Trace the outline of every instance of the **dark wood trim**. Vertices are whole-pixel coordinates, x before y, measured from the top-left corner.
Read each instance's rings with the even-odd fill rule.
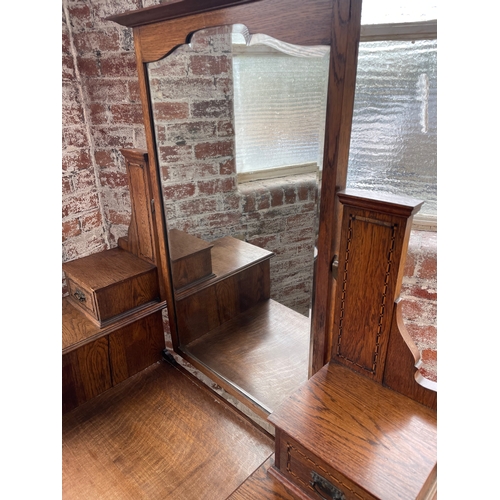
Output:
[[[341,222],[341,208],[335,193],[346,188],[347,171],[352,119],[360,32],[361,0],[353,0],[346,2],[339,0],[334,2],[332,25],[332,39],[324,153],[323,171],[321,185],[319,234],[318,239],[318,252],[312,321],[309,376],[311,376],[329,361],[331,349],[331,336],[334,306],[334,281],[331,274],[331,265],[339,247]]]
[[[395,23],[368,25],[361,25],[361,42],[381,41],[390,40],[405,40],[412,41],[437,39],[437,20],[430,21],[403,23]]]
[[[136,62],[142,107],[148,158],[149,179],[151,191],[151,196],[155,204],[155,209],[153,214],[155,231],[155,243],[157,250],[157,267],[159,276],[161,300],[165,300],[167,305],[170,332],[173,345],[178,346],[177,328],[175,319],[172,276],[170,271],[168,241],[165,217],[163,207],[163,195],[161,187],[161,181],[157,167],[156,148],[153,117],[150,105],[151,101],[147,73],[145,65],[142,61],[142,48],[140,36],[134,36],[134,42],[136,54]]]
[[[105,19],[127,27],[134,27],[187,16],[220,9],[242,4],[252,3],[261,0],[172,0],[168,3],[149,7],[116,15],[111,16]]]
[[[342,0],[309,0],[304,10],[304,3],[296,0],[261,0],[258,5],[248,4],[238,5],[206,13],[196,14],[173,20],[168,20],[140,26],[134,28],[134,37],[140,37],[142,46],[141,59],[143,63],[153,62],[163,58],[178,46],[188,43],[192,33],[207,28],[225,25],[238,24],[244,24],[248,29],[250,33],[263,33],[285,42],[301,45],[331,45],[331,30],[332,4]]]

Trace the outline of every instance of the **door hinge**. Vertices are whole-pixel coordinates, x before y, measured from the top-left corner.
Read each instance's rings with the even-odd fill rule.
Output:
[[[151,211],[154,216],[155,213],[155,200],[153,199],[152,198],[150,202],[151,204]]]
[[[331,270],[333,278],[336,280],[337,280],[338,274],[338,266],[339,264],[337,255],[335,255],[332,262],[331,266]]]

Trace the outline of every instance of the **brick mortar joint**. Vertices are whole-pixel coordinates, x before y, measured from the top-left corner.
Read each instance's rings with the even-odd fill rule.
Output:
[[[95,147],[93,135],[91,131],[91,126],[88,105],[83,89],[82,78],[78,66],[78,58],[74,40],[74,35],[69,13],[68,0],[63,0],[62,4],[69,37],[71,54],[73,61],[76,82],[82,103],[82,111],[84,118],[84,124],[89,146],[89,151],[97,188],[98,203],[102,220],[102,234],[107,248],[110,248],[110,244],[108,232],[110,226],[105,216],[104,203],[102,195],[102,187],[100,181],[98,166],[95,157]]]

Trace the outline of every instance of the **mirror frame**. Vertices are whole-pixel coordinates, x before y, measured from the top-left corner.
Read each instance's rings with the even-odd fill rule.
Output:
[[[347,171],[354,98],[361,17],[361,0],[217,0],[180,0],[109,17],[108,20],[133,29],[133,34],[147,146],[154,212],[154,235],[162,300],[166,300],[173,348],[182,357],[186,357],[179,349],[170,265],[166,222],[164,212],[147,70],[147,64],[163,58],[179,46],[188,43],[193,32],[222,25],[244,24],[251,34],[262,33],[282,41],[297,45],[330,45],[330,57],[323,165],[321,184],[317,266],[312,313],[309,361],[309,378],[330,360],[334,304],[333,300],[335,283],[330,269],[339,248],[341,207],[336,193],[346,188]],[[237,395],[224,381],[215,376],[216,381],[233,396]],[[191,364],[205,373],[202,366]]]

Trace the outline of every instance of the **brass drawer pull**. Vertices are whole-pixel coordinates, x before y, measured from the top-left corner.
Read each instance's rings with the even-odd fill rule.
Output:
[[[78,290],[76,290],[73,295],[77,300],[81,302],[85,302],[86,301],[86,297],[85,295],[82,291]]]
[[[325,500],[345,500],[345,497],[342,491],[340,490],[327,480],[323,477],[318,474],[313,470],[311,473],[312,480],[310,482],[311,487]]]

